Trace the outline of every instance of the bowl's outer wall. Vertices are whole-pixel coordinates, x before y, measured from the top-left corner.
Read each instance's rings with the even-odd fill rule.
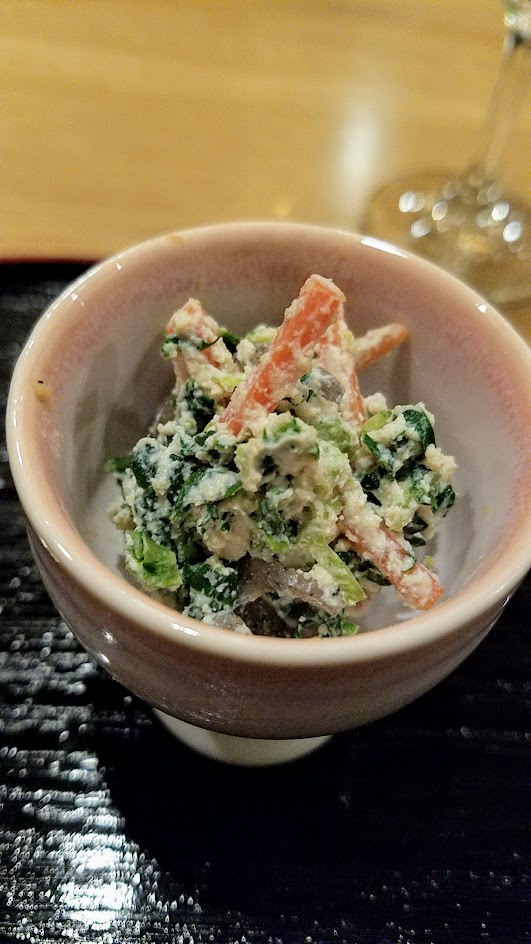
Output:
[[[77,586],[75,592],[61,565],[55,562],[28,524],[30,544],[45,585],[56,607],[84,647],[120,682],[151,705],[188,722],[223,733],[262,738],[293,738],[335,733],[368,723],[389,714],[412,701],[442,680],[475,648],[497,619],[502,609],[501,603],[478,618],[462,625],[449,639],[438,640],[398,656],[392,655],[364,663],[347,666],[339,673],[335,667],[296,664],[266,668],[260,665],[246,665],[218,655],[207,655],[190,647],[179,647],[164,639],[154,640],[143,626],[122,618],[103,604],[98,597]]]

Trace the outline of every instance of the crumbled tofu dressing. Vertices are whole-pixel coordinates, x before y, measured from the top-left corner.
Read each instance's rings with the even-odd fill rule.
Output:
[[[301,370],[295,387],[284,385],[281,370],[271,381],[284,397],[272,414],[257,406],[248,416],[244,436],[232,437],[221,419],[231,396],[268,352],[277,330],[262,324],[238,340],[205,315],[205,323],[215,339],[207,343],[194,334],[195,322],[186,307],[171,318],[162,353],[174,362],[176,385],[150,432],[135,445],[130,455],[109,461],[121,487],[121,497],[108,511],[116,526],[125,532],[125,565],[144,589],[197,619],[240,632],[267,632],[267,625],[283,628],[278,634],[304,637],[352,634],[358,630],[367,601],[392,581],[422,601],[429,591],[426,568],[418,566],[417,555],[454,502],[452,483],[457,463],[435,446],[434,417],[422,403],[389,407],[382,392],[372,393],[363,400],[366,423],[357,429],[342,412],[341,402],[357,342],[345,328],[345,349],[320,360],[301,348],[291,352]],[[282,566],[281,579],[272,579],[266,568]],[[252,593],[245,572],[249,561],[253,562]],[[256,600],[260,601],[260,620],[253,621]],[[373,561],[385,559],[385,575]],[[360,351],[368,345],[360,338]]]

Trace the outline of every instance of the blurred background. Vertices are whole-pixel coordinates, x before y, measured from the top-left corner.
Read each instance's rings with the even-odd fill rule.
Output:
[[[471,157],[499,65],[503,35],[501,0],[226,0],[3,0],[0,26],[1,254],[4,258],[95,258],[162,231],[230,219],[269,218],[307,221],[357,229],[367,197],[385,181],[402,174],[433,167],[460,171]],[[510,189],[527,197],[530,191],[529,120],[524,107],[504,169]]]

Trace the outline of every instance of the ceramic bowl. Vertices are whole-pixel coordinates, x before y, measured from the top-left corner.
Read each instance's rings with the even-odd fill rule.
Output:
[[[15,369],[8,406],[8,443],[13,476],[26,516],[32,549],[50,597],[82,644],[112,676],[159,711],[178,734],[199,749],[221,756],[216,744],[227,744],[228,758],[247,762],[241,739],[259,739],[254,761],[266,763],[303,753],[329,735],[385,716],[421,695],[450,673],[478,644],[492,626],[530,566],[531,473],[529,419],[531,412],[531,355],[525,343],[497,312],[467,287],[430,264],[379,241],[329,229],[292,224],[246,223],[215,226],[167,235],[132,248],[92,268],[65,291],[39,320]],[[436,416],[437,443],[458,460],[457,504],[440,529],[434,553],[446,594],[429,613],[406,612],[386,590],[368,620],[368,630],[353,637],[295,640],[247,636],[195,621],[148,598],[124,577],[121,567],[121,537],[105,515],[116,485],[102,470],[107,457],[128,451],[146,429],[171,384],[171,370],[158,356],[161,334],[170,314],[192,295],[222,323],[239,334],[261,321],[279,322],[286,306],[312,271],[333,278],[347,296],[346,316],[356,334],[393,320],[407,324],[411,334],[406,345],[361,375],[363,393],[382,390],[393,404],[423,401]]]

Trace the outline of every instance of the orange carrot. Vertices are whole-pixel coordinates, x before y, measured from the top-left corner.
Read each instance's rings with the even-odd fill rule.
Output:
[[[343,320],[337,320],[327,331],[319,343],[316,352],[319,365],[336,379],[342,385],[344,392],[343,397],[340,403],[340,411],[346,421],[357,427],[362,426],[365,421],[364,403],[355,369],[353,365],[353,337]]]
[[[406,340],[409,334],[408,330],[405,326],[398,323],[392,323],[379,328],[370,330],[362,337],[356,338],[354,358],[355,368],[359,371],[385,355]]]
[[[295,384],[309,368],[316,344],[330,325],[338,318],[345,300],[343,293],[329,280],[317,275],[311,275],[304,284],[298,296],[285,312],[284,319],[269,350],[265,353],[248,378],[235,391],[220,420],[234,436],[238,436],[246,426],[257,410],[272,411],[282,399],[290,395]]]
[[[363,530],[363,534],[349,523],[343,534],[358,553],[372,561],[380,571],[391,583],[407,604],[415,608],[426,610],[431,608],[443,593],[444,589],[435,575],[419,562],[410,567],[411,559],[408,553],[394,534],[381,523],[375,540]]]

